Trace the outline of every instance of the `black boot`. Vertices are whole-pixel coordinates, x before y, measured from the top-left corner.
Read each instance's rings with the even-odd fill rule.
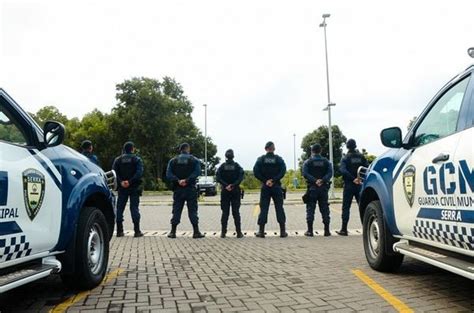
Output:
[[[348,236],[347,225],[347,223],[345,222],[343,222],[342,226],[340,231],[336,231],[337,234],[341,236]]]
[[[134,237],[142,237],[145,235],[141,232],[140,228],[139,223],[134,223]]]
[[[329,224],[325,224],[324,227],[324,236],[326,237],[331,236],[330,227],[329,229]]]
[[[261,238],[265,238],[265,225],[259,225],[259,230],[255,235],[256,237]]]
[[[243,238],[244,236],[244,235],[241,230],[241,226],[242,225],[238,224],[236,226],[236,237],[239,238]]]
[[[124,236],[123,225],[122,223],[117,223],[117,230],[116,237],[122,237]]]
[[[206,236],[199,231],[199,226],[197,225],[193,225],[193,238],[196,239],[203,238]]]
[[[177,225],[172,225],[172,228],[170,232],[167,236],[167,237],[172,239],[176,238],[176,235]]]
[[[227,231],[227,227],[223,226],[222,225],[221,233],[220,237],[223,238],[227,237],[226,236]]]
[[[281,238],[285,238],[288,237],[288,233],[286,232],[286,228],[284,223],[280,224],[280,236]]]
[[[307,222],[307,230],[304,235],[309,237],[313,237],[314,235],[313,227],[313,223],[311,222]]]

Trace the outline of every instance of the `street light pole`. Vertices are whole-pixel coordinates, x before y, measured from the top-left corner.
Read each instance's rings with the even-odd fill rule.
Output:
[[[327,39],[326,28],[327,24],[325,19],[330,17],[330,14],[322,14],[323,22],[318,26],[323,28],[324,30],[325,53],[326,63],[327,90],[328,106],[324,109],[328,111],[328,124],[329,146],[329,156],[332,167],[333,173],[334,173],[333,150],[332,125],[331,120],[331,106],[335,106],[335,103],[331,103],[330,92],[329,74],[328,59]],[[334,198],[334,193],[333,184],[331,184],[330,190],[329,195],[330,193],[330,198]],[[334,177],[331,177],[331,181],[332,179]]]
[[[296,177],[296,134],[293,134],[294,140],[294,163],[295,179]]]
[[[294,171],[293,184],[296,190],[298,184],[297,180],[296,165],[296,134],[293,134],[294,142],[293,141],[294,151]]]
[[[205,176],[207,180],[208,165],[207,158],[207,104],[204,104],[205,112],[205,137],[204,135],[205,143],[204,142],[205,149]]]

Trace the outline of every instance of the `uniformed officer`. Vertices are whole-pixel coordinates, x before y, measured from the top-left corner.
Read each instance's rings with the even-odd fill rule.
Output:
[[[97,156],[94,154],[93,153],[93,145],[91,141],[89,140],[84,140],[81,144],[81,153],[85,156],[93,163],[99,166],[100,166]]]
[[[142,192],[141,187],[143,172],[144,171],[143,162],[141,158],[135,154],[136,149],[134,143],[129,141],[124,144],[123,149],[123,154],[115,159],[113,164],[113,168],[117,175],[118,189],[117,212],[117,237],[121,237],[124,235],[123,230],[123,216],[124,210],[129,198],[130,198],[130,208],[132,219],[134,226],[134,237],[142,237],[143,235],[140,229],[140,220],[139,205],[140,197]]]
[[[344,184],[343,195],[342,218],[342,226],[340,231],[336,231],[339,235],[346,236],[348,235],[347,227],[350,215],[350,209],[353,197],[354,197],[359,204],[361,187],[361,180],[358,178],[357,171],[360,166],[368,167],[368,163],[364,155],[356,150],[357,145],[355,139],[349,139],[346,144],[348,151],[347,153],[341,161],[340,170],[343,176]]]
[[[226,162],[219,167],[216,174],[217,182],[221,184],[221,208],[222,212],[221,223],[222,229],[221,234],[221,238],[225,238],[226,236],[230,208],[232,205],[232,217],[233,215],[235,225],[237,238],[241,238],[244,236],[241,230],[241,219],[239,210],[241,203],[241,193],[240,184],[243,180],[244,172],[243,168],[238,163],[234,162],[234,153],[232,149],[230,149],[225,152]]]
[[[308,189],[307,191],[306,212],[307,228],[306,236],[314,236],[313,225],[316,206],[317,202],[321,213],[324,226],[324,236],[330,236],[330,215],[328,199],[328,192],[333,171],[331,163],[325,158],[321,156],[321,146],[318,144],[314,144],[311,148],[311,158],[305,161],[303,165],[303,175],[307,182]]]
[[[196,181],[201,172],[201,166],[200,162],[197,158],[190,154],[190,144],[184,143],[179,146],[180,154],[171,160],[169,161],[166,175],[168,180],[173,183],[173,207],[171,223],[172,230],[168,235],[169,238],[176,238],[176,232],[178,224],[180,223],[181,217],[185,202],[187,203],[188,213],[189,218],[193,227],[193,238],[202,238],[206,236],[199,231],[198,221],[198,205],[197,201],[198,197],[198,192],[196,188]]]
[[[258,158],[253,169],[255,177],[262,182],[260,198],[260,213],[258,219],[259,230],[256,234],[257,237],[264,238],[265,236],[265,226],[267,222],[269,208],[271,199],[273,199],[276,211],[277,219],[280,226],[280,237],[284,238],[288,236],[285,225],[286,219],[283,204],[284,199],[281,184],[281,180],[284,176],[286,172],[286,166],[283,159],[279,156],[274,154],[275,148],[274,142],[269,141],[265,146],[266,154]]]

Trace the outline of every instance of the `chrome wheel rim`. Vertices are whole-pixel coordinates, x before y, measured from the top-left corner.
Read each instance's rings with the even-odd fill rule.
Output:
[[[96,223],[89,229],[88,244],[88,263],[90,270],[92,274],[97,275],[101,271],[104,255],[104,238],[102,230],[100,226]]]
[[[372,215],[369,223],[368,232],[368,237],[367,235],[368,241],[369,251],[371,255],[371,257],[375,259],[379,255],[380,243],[380,232],[379,227],[377,221],[377,217],[376,215]]]

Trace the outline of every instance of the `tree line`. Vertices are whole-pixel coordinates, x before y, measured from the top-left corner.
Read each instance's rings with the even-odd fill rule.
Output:
[[[172,78],[166,76],[161,80],[143,77],[135,77],[116,85],[116,97],[117,103],[109,113],[104,113],[98,110],[94,110],[86,114],[81,118],[69,118],[53,106],[45,106],[31,116],[42,126],[49,120],[53,120],[63,123],[66,127],[67,134],[65,144],[78,150],[82,141],[87,139],[93,142],[97,156],[104,170],[111,169],[114,158],[121,154],[123,144],[130,140],[134,142],[143,161],[146,169],[144,177],[144,189],[149,190],[160,190],[166,188],[165,174],[167,163],[177,152],[178,145],[183,142],[188,142],[192,147],[192,153],[198,158],[202,160],[203,168],[207,165],[209,173],[213,174],[220,160],[217,156],[217,148],[211,138],[207,137],[208,163],[204,165],[204,149],[205,137],[195,124],[192,118],[193,106],[185,94],[181,85]]]
[[[65,125],[67,135],[64,144],[79,150],[82,140],[92,140],[100,163],[104,170],[110,170],[115,157],[121,154],[123,143],[130,140],[134,142],[145,164],[144,185],[145,190],[163,190],[168,188],[165,176],[167,163],[177,152],[178,145],[183,142],[187,142],[191,145],[193,154],[202,161],[202,168],[207,165],[209,174],[213,176],[220,159],[217,155],[217,148],[211,138],[207,137],[208,155],[208,163],[204,165],[204,149],[205,137],[192,120],[193,105],[185,94],[182,86],[172,78],[164,76],[161,80],[143,77],[135,77],[116,85],[116,104],[109,113],[104,113],[96,109],[86,114],[81,118],[69,118],[53,106],[46,106],[31,115],[42,127],[47,120],[55,120]],[[305,183],[301,172],[302,164],[310,155],[310,146],[316,142],[322,145],[322,155],[329,159],[328,126],[321,126],[303,137],[301,144],[303,153],[299,159],[299,168],[295,173],[293,169],[289,169],[282,182],[288,188],[294,188],[294,178],[297,177],[299,188],[305,188]],[[339,169],[340,162],[343,156],[343,147],[347,139],[337,125],[332,125],[333,151],[335,175],[334,183],[337,188],[343,185]],[[246,189],[258,189],[260,184],[251,171],[246,171],[242,186]],[[362,152],[371,161],[375,158],[362,148]]]
[[[303,137],[300,147],[303,151],[299,159],[297,170],[289,169],[282,180],[282,185],[289,189],[295,189],[294,180],[296,177],[298,184],[298,188],[302,189],[306,188],[306,183],[303,177],[302,172],[303,163],[311,156],[311,146],[315,143],[319,143],[323,149],[321,155],[329,159],[329,137],[328,126],[323,125]],[[346,136],[345,136],[337,125],[332,125],[334,172],[334,178],[333,183],[335,187],[339,188],[343,186],[343,180],[339,169],[341,161],[344,155],[343,152],[343,148],[347,140]],[[254,189],[260,188],[260,182],[256,179],[251,171],[245,171],[245,175],[242,184],[243,188]],[[370,164],[376,157],[368,153],[366,149],[361,149],[360,152],[365,156]]]

